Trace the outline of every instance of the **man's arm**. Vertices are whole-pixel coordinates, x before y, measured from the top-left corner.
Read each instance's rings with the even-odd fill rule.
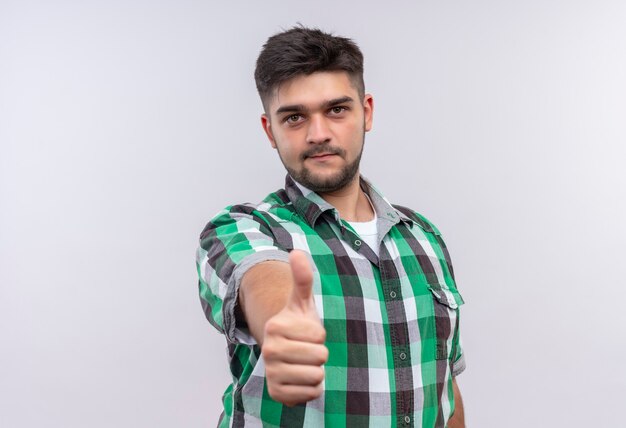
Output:
[[[321,395],[324,376],[323,364],[328,360],[328,351],[324,344],[326,333],[317,314],[312,294],[313,274],[308,260],[305,254],[299,251],[293,251],[289,256],[289,264],[282,262],[263,262],[249,269],[243,277],[239,292],[239,303],[251,333],[261,348],[265,360],[266,376],[269,394],[276,400],[288,405],[293,405],[311,400]]]
[[[311,400],[321,395],[324,376],[323,364],[327,361],[328,351],[324,344],[326,333],[317,314],[312,295],[313,273],[306,254],[300,251],[287,252],[276,245],[272,230],[246,205],[238,205],[225,208],[209,222],[201,234],[199,247],[196,254],[196,262],[199,279],[199,290],[202,306],[209,322],[232,343],[259,344],[264,358],[266,379],[270,396],[278,401],[291,405]],[[241,329],[242,316],[248,321],[247,329]]]
[[[278,261],[267,261],[258,264],[248,270],[243,277],[240,285],[238,302],[251,334],[261,347],[263,344],[265,323],[284,308],[292,288],[293,281],[289,264]]]
[[[243,318],[238,305],[238,298],[242,278],[247,271],[261,262],[274,261],[288,262],[288,253],[276,245],[276,240],[271,229],[255,212],[251,207],[244,205],[234,205],[224,209],[214,216],[202,231],[196,255],[196,265],[199,279],[198,283],[201,302],[205,314],[211,325],[224,335],[229,343],[244,344],[250,345],[257,343],[247,328],[243,328]]]
[[[448,422],[448,428],[465,428],[464,409],[461,394],[455,378],[453,378],[453,388],[455,407],[455,411],[453,415]]]

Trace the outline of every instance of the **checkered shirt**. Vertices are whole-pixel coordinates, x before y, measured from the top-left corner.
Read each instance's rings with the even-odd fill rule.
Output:
[[[376,212],[380,248],[378,256],[362,241],[347,221],[340,218],[337,210],[315,193],[303,194],[291,177],[287,175],[285,188],[270,194],[259,204],[232,205],[219,212],[203,229],[197,254],[200,299],[208,321],[225,336],[232,380],[223,396],[224,409],[218,427],[445,427],[454,410],[452,378],[464,370],[465,363],[459,336],[459,306],[464,302],[457,290],[449,254],[439,231],[423,216],[406,208],[390,204],[368,181],[361,177],[361,187],[368,195]],[[268,395],[263,355],[247,327],[237,303],[238,291],[244,273],[258,263],[270,260],[288,261],[288,252],[294,248],[310,254],[314,274],[313,293],[318,313],[327,333],[325,344],[329,351],[322,396],[292,408],[275,401]]]

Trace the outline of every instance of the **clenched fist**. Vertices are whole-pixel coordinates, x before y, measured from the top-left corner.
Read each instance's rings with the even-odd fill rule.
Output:
[[[293,278],[293,288],[284,308],[266,322],[262,350],[265,361],[268,392],[273,399],[290,406],[309,401],[320,396],[322,392],[322,383],[324,379],[324,370],[322,366],[328,359],[328,350],[324,344],[326,333],[316,311],[312,293],[313,273],[306,254],[295,249],[288,255]]]

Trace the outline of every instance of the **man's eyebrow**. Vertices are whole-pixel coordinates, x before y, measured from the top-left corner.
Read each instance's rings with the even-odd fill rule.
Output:
[[[343,104],[350,103],[354,102],[353,98],[348,96],[344,96],[326,101],[321,104],[319,108],[325,109],[333,107],[337,105]],[[289,112],[306,112],[310,109],[301,104],[297,104],[293,105],[288,105],[279,107],[274,114],[279,114]]]

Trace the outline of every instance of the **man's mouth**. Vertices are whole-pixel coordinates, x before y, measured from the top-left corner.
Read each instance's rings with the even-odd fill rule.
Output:
[[[305,155],[305,158],[309,158],[321,161],[332,158],[334,156],[335,156],[339,155],[338,151],[332,150],[334,151],[324,151]]]
[[[328,158],[336,155],[333,153],[322,153],[318,154],[312,155],[309,157],[313,158],[320,159]]]
[[[338,156],[343,157],[344,153],[341,149],[337,148],[329,147],[316,147],[318,148],[313,148],[309,151],[304,153],[302,159],[304,160],[309,158],[318,161],[323,161],[332,159],[334,156]]]

